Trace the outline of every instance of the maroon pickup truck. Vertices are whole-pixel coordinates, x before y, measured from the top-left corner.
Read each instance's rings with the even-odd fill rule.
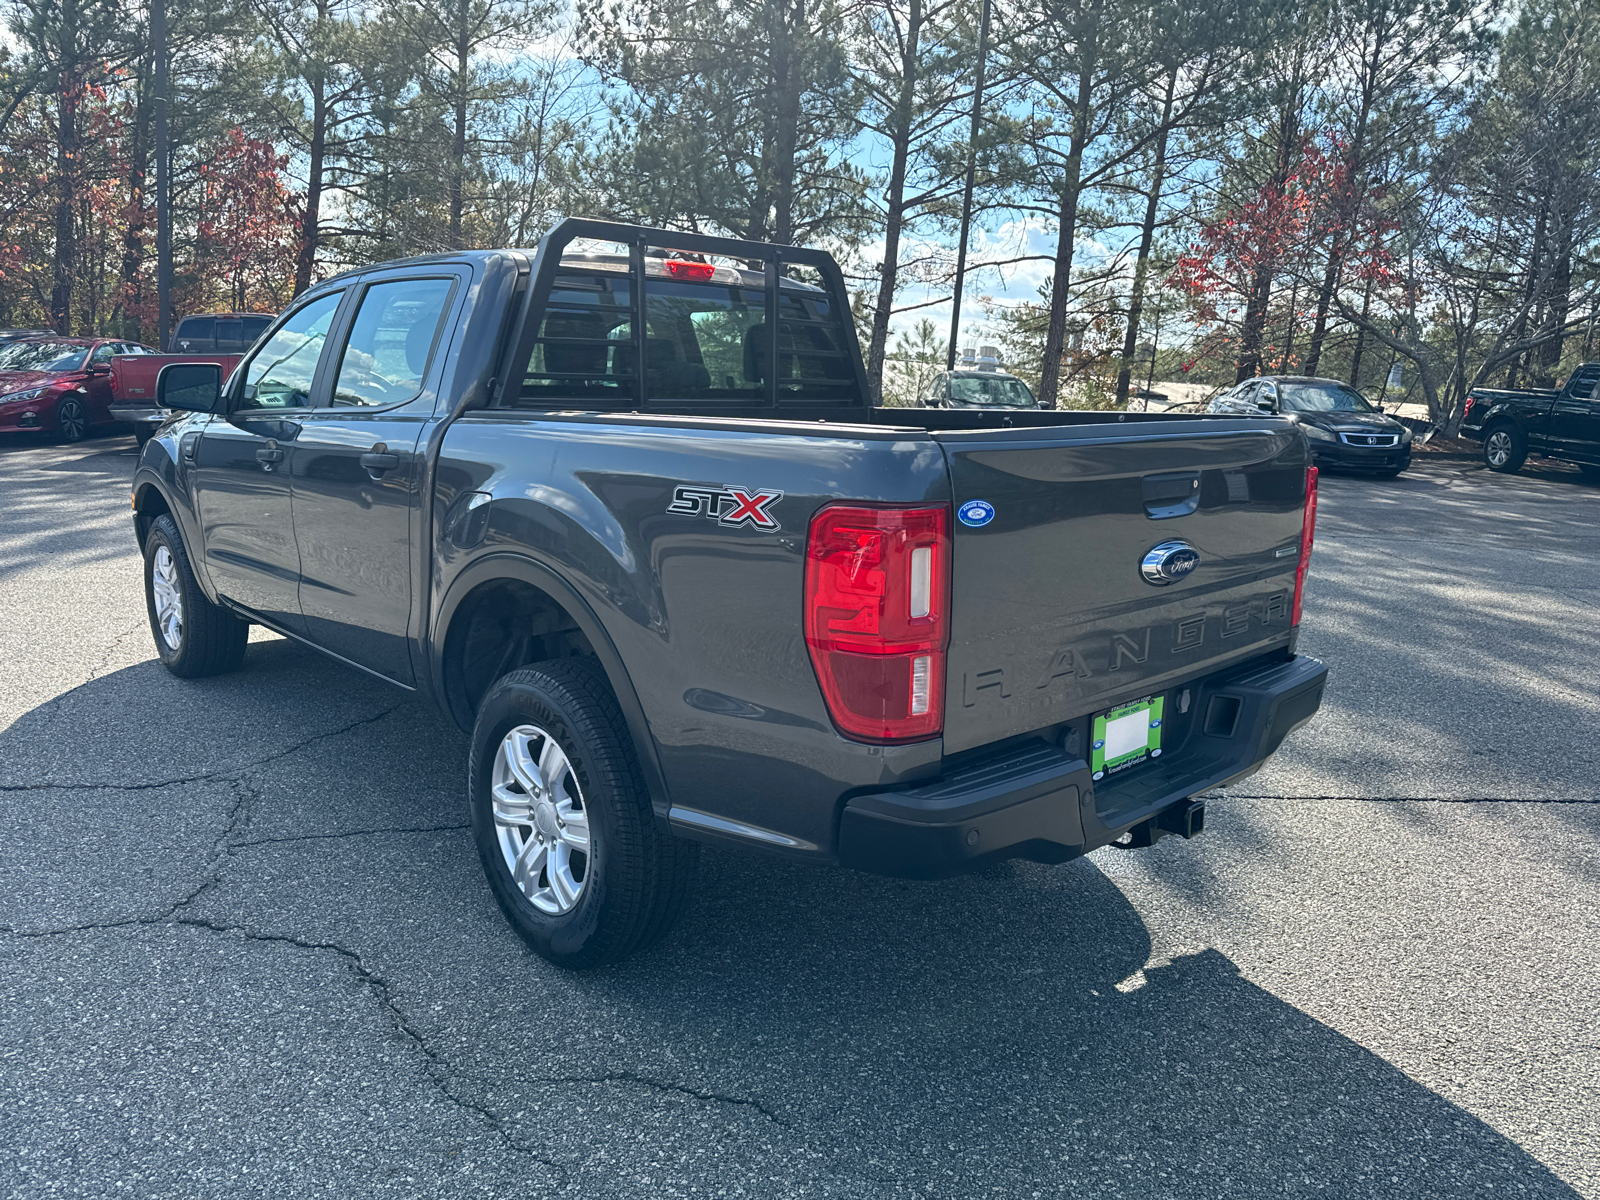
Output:
[[[155,404],[157,378],[162,368],[171,363],[200,362],[219,364],[224,379],[274,318],[269,314],[217,313],[188,316],[180,321],[164,354],[113,357],[112,361],[110,413],[113,419],[133,424],[140,446],[171,413]]]

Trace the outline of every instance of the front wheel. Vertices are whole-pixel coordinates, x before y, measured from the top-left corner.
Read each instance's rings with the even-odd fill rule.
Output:
[[[514,671],[494,683],[480,706],[472,737],[469,780],[474,836],[492,894],[517,933],[536,952],[559,967],[585,968],[616,961],[651,945],[669,929],[687,898],[698,856],[696,846],[673,837],[657,824],[625,721],[602,670],[591,660],[566,658]]]
[[[74,443],[81,441],[86,435],[88,428],[88,419],[87,412],[82,402],[73,397],[69,396],[58,401],[56,413],[57,432],[63,442]]]
[[[1516,473],[1526,460],[1527,450],[1525,437],[1515,425],[1501,424],[1491,428],[1485,438],[1483,452],[1485,464],[1491,470],[1504,473]]]
[[[195,678],[224,673],[238,668],[244,659],[250,626],[231,611],[212,603],[205,595],[193,573],[176,524],[169,514],[156,517],[145,540],[144,576],[148,615],[158,655],[168,670],[181,678]]]

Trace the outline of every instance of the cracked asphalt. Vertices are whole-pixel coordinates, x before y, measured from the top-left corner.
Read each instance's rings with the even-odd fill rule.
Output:
[[[1213,801],[1204,837],[1052,867],[1017,862],[946,883],[892,881],[708,851],[693,907],[662,947],[613,969],[568,976],[531,957],[503,923],[481,881],[464,811],[464,739],[422,704],[258,630],[241,673],[187,684],[166,676],[151,651],[127,506],[132,439],[109,437],[71,448],[0,440],[0,598],[9,623],[0,663],[0,1197],[1228,1197],[1600,1197],[1600,775],[1594,730],[1600,662],[1600,491],[1547,464],[1507,479],[1458,463],[1422,465],[1395,482],[1326,477],[1302,646],[1333,670],[1324,711],[1263,772]]]

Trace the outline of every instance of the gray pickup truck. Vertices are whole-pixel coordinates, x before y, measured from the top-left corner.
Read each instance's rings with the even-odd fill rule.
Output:
[[[159,400],[176,412],[141,453],[132,496],[156,651],[174,674],[194,678],[240,667],[250,624],[261,624],[399,687],[424,693],[471,735],[468,786],[476,843],[493,893],[517,932],[552,962],[575,967],[613,961],[659,938],[689,895],[701,841],[889,874],[932,878],[1010,856],[1057,863],[1110,844],[1135,847],[1203,828],[1202,792],[1250,774],[1320,707],[1326,667],[1294,652],[1314,523],[1316,475],[1302,434],[1286,419],[871,407],[844,284],[835,262],[819,251],[568,219],[530,251],[475,252],[386,263],[330,279],[300,296],[224,382],[216,364],[171,364],[159,377]]]

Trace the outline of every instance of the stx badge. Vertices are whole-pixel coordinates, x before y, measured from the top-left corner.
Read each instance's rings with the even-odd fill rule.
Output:
[[[687,485],[681,485],[674,488],[673,501],[667,508],[668,513],[687,515],[702,515],[715,520],[721,525],[731,527],[747,525],[766,531],[777,531],[782,527],[768,509],[784,496],[781,491]]]

